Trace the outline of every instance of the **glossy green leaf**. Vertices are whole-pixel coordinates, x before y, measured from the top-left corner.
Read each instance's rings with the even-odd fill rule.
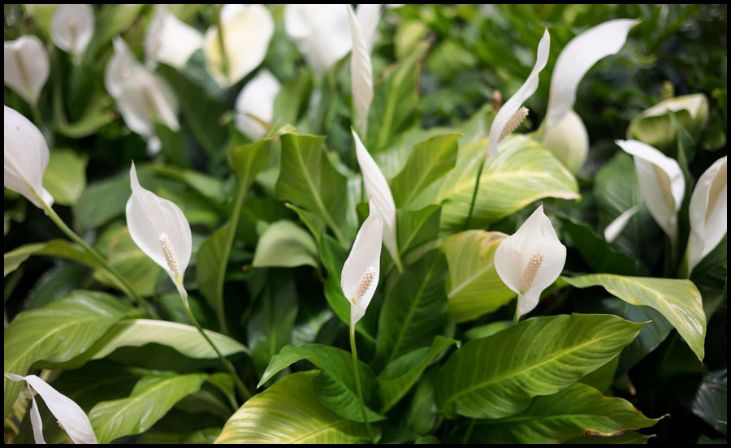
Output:
[[[642,326],[610,315],[586,315],[574,314],[529,319],[489,337],[468,342],[452,356],[440,372],[436,387],[437,401],[441,410],[449,416],[457,414],[473,418],[500,418],[513,415],[527,408],[532,398],[557,393],[608,362],[636,337]]]
[[[696,393],[691,406],[692,412],[701,418],[718,431],[727,436],[727,369],[717,371],[708,373],[704,377]]]
[[[440,210],[439,206],[432,205],[418,210],[409,210],[401,209],[397,210],[397,232],[398,246],[401,253],[405,254],[412,250],[424,245],[437,238],[439,233]]]
[[[86,176],[85,171],[87,163],[87,157],[78,154],[72,150],[68,149],[53,149],[50,153],[50,159],[43,178],[43,185],[51,194],[54,198],[55,202],[62,205],[74,205],[81,195],[86,185]]]
[[[318,268],[317,245],[309,233],[291,221],[279,221],[269,225],[259,239],[252,265],[257,268],[268,267],[293,267],[307,265]]]
[[[63,258],[81,263],[91,268],[98,268],[98,262],[80,247],[72,243],[65,240],[53,240],[46,243],[35,243],[22,246],[4,254],[4,277],[16,270],[21,264],[31,256],[40,255]]]
[[[343,444],[364,442],[368,440],[368,431],[364,424],[346,420],[336,415],[321,404],[316,390],[315,381],[318,376],[318,372],[304,372],[286,376],[265,391],[248,400],[227,422],[215,443],[242,444],[267,443],[290,444]]]
[[[563,279],[571,285],[580,288],[596,286],[602,286],[613,295],[633,305],[640,306],[649,306],[662,314],[673,326],[688,344],[701,362],[704,356],[704,343],[706,331],[706,319],[703,309],[703,305],[700,293],[691,281],[685,280],[622,276],[607,274],[595,274]]]

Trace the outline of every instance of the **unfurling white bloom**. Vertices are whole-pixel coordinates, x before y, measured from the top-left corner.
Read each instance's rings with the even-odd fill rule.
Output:
[[[580,170],[586,158],[589,145],[588,134],[581,119],[573,110],[579,83],[593,65],[605,57],[616,53],[623,47],[630,29],[639,21],[624,19],[606,21],[582,33],[569,42],[558,57],[553,71],[548,110],[545,118],[543,143],[546,148],[553,152],[562,163],[575,174]]]
[[[365,133],[368,115],[373,98],[373,84],[372,67],[370,55],[370,47],[367,41],[358,19],[353,11],[351,6],[347,4],[348,15],[352,41],[352,51],[350,68],[351,70],[351,81],[352,93],[356,118],[354,121],[359,131]]]
[[[363,223],[357,234],[349,255],[344,264],[341,274],[341,288],[344,295],[350,303],[351,326],[355,326],[364,315],[378,284],[380,272],[380,257],[383,233],[383,222],[379,214],[371,208],[369,216]]]
[[[640,208],[639,205],[636,205],[627,210],[623,212],[616,218],[605,228],[604,233],[605,240],[610,243],[614,241],[619,235],[626,226],[631,218],[638,212]]]
[[[184,273],[190,261],[192,250],[192,235],[189,223],[179,207],[171,201],[164,199],[145,189],[139,183],[134,163],[130,170],[130,182],[132,193],[126,205],[126,214],[127,224],[131,238],[142,251],[166,271],[181,294],[186,295],[183,283]]]
[[[650,213],[658,224],[673,242],[677,236],[677,213],[681,205],[685,189],[685,181],[679,165],[675,160],[666,156],[657,149],[638,141],[632,140],[617,140],[616,144],[633,157],[641,196]]]
[[[348,13],[343,4],[288,4],[285,11],[285,28],[287,33],[295,42],[311,68],[316,72],[322,74],[328,70],[351,50],[352,42],[348,22]]]
[[[274,29],[274,22],[268,9],[260,4],[243,5],[239,4],[227,4],[222,8],[220,17],[223,29],[224,51],[227,58],[223,57],[217,27],[211,26],[206,33],[203,48],[206,58],[206,64],[209,72],[219,85],[227,87],[239,81],[256,68],[264,60]],[[224,59],[228,62],[227,73],[224,72]]]
[[[704,94],[693,94],[667,99],[644,111],[633,119],[628,129],[629,138],[635,139],[659,148],[666,148],[676,143],[677,136],[677,125],[672,121],[671,114],[675,116],[682,126],[694,136],[703,129],[708,119],[709,109],[708,100]]]
[[[512,290],[518,294],[517,315],[519,317],[533,310],[537,305],[541,293],[557,279],[564,267],[566,258],[566,248],[559,240],[549,218],[544,214],[542,204],[534,212],[515,233],[502,241],[495,254],[495,268],[502,281]]]
[[[370,206],[371,210],[379,214],[383,222],[383,242],[397,266],[401,270],[401,262],[397,246],[396,227],[396,208],[394,200],[387,181],[385,177],[375,161],[365,147],[355,131],[352,132],[355,143],[356,155],[362,174],[366,190],[369,197]]]
[[[155,13],[149,26],[144,41],[146,61],[149,66],[154,67],[158,61],[179,69],[183,67],[194,52],[201,48],[203,37],[197,30],[181,21],[162,4],[155,6]]]
[[[59,392],[36,375],[22,376],[10,373],[5,373],[8,379],[15,382],[25,381],[31,394],[31,405],[30,414],[35,444],[45,444],[46,442],[43,436],[42,420],[33,392],[34,391],[41,397],[62,428],[75,444],[97,444],[98,442],[89,419],[82,409],[72,400]]]
[[[51,32],[51,36],[56,46],[69,53],[75,56],[83,54],[87,47],[93,36],[95,27],[93,9],[89,4],[61,4],[57,8],[53,15]]]
[[[725,155],[708,168],[699,179],[691,196],[689,209],[691,229],[687,251],[689,273],[707,255],[717,246],[727,232],[727,159]]]
[[[148,150],[152,155],[160,150],[160,143],[155,134],[155,120],[158,120],[174,131],[179,129],[179,123],[177,117],[178,104],[175,98],[167,84],[161,79],[136,61],[126,44],[121,38],[115,38],[114,43],[114,55],[106,66],[105,85],[107,90],[115,99],[121,114],[125,122],[130,129],[146,138],[148,142]]]
[[[35,105],[44,85],[48,79],[50,67],[48,54],[40,39],[32,35],[26,35],[12,41],[4,41],[4,83],[31,105]]]
[[[550,35],[546,29],[538,46],[536,60],[534,67],[524,83],[518,90],[500,109],[497,113],[491,125],[488,145],[486,151],[486,157],[494,157],[498,151],[498,145],[501,139],[505,136],[504,131],[509,124],[514,123],[516,114],[520,113],[523,104],[536,90],[538,86],[540,73],[546,65],[548,59],[550,47]]]
[[[359,4],[356,11],[357,20],[360,26],[366,47],[369,53],[371,52],[376,38],[381,14],[382,4]]]
[[[41,201],[49,206],[53,204],[54,200],[50,193],[43,187],[43,177],[49,161],[49,151],[46,141],[37,127],[21,114],[8,106],[4,106],[4,186],[21,194],[38,207],[42,208]]]
[[[235,119],[236,127],[243,133],[253,140],[257,140],[262,138],[267,134],[269,130],[263,123],[271,124],[274,117],[274,106],[276,98],[281,88],[281,85],[275,76],[267,70],[263,70],[252,79],[243,88],[236,100],[236,110],[237,114]]]

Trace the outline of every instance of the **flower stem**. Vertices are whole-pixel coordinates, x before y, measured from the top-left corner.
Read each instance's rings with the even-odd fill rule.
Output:
[[[187,315],[190,320],[217,355],[220,361],[233,377],[237,389],[242,397],[247,400],[251,397],[251,393],[246,386],[240,379],[236,370],[232,363],[227,359],[223,355],[198,322],[191,310],[190,307],[187,293],[184,288],[179,288],[179,293]]]
[[[64,222],[57,214],[53,208],[45,203],[37,194],[36,196],[38,201],[46,214],[62,232],[73,241],[79,245],[101,265],[116,281],[125,294],[146,311],[149,316],[154,317],[158,317],[154,309],[138,294],[134,290],[118,271],[112,267],[106,259],[95,249],[89,245],[70,228]]]
[[[461,443],[463,444],[467,444],[468,443],[475,425],[476,421],[475,419],[472,419],[465,433],[465,434]]]
[[[357,351],[355,337],[355,325],[351,324],[350,327],[350,343],[354,376],[355,380],[356,388],[361,407],[362,415],[366,425],[369,436],[373,442],[375,440],[372,429],[369,421],[368,421],[365,407],[360,379]]]
[[[464,230],[468,229],[470,224],[471,219],[474,209],[479,188],[482,173],[484,169],[486,159],[483,155],[478,165],[478,169],[476,174],[476,178],[471,199],[470,207],[468,213],[464,226]]]

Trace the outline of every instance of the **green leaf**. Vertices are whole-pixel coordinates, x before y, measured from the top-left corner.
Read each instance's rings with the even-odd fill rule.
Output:
[[[509,302],[515,297],[515,293],[504,284],[497,274],[494,263],[494,258],[497,248],[506,235],[498,232],[489,232],[478,230],[462,232],[448,237],[443,240],[441,247],[446,256],[448,265],[447,292],[449,314],[451,318],[457,322],[463,322],[475,319],[487,313],[493,312]]]
[[[53,149],[50,153],[50,159],[43,178],[43,184],[48,191],[52,194],[56,203],[63,205],[74,205],[81,195],[86,185],[86,176],[85,171],[87,163],[87,157],[78,155],[73,150],[67,149]]]
[[[22,246],[4,254],[4,278],[15,270],[32,255],[40,255],[63,258],[81,263],[89,267],[94,268],[99,267],[98,262],[79,246],[65,240],[53,240],[46,243],[35,243]]]
[[[129,311],[130,307],[112,296],[103,293],[87,291],[74,291],[65,298],[52,302],[44,307],[20,313],[6,328],[4,338],[4,371],[25,376],[34,364],[41,361],[58,363],[67,361],[84,352]],[[4,379],[4,412],[7,416],[21,388],[20,384]]]
[[[130,396],[126,398],[98,403],[88,414],[99,443],[108,443],[124,436],[138,434],[146,431],[159,420],[179,401],[189,395],[198,391],[208,375],[201,373],[180,375],[174,374],[145,376],[137,383]]]
[[[650,439],[654,437],[654,435],[645,435],[638,432],[630,431],[614,436],[586,436],[580,437],[566,441],[565,444],[580,444],[584,445],[589,444],[631,444],[635,445],[640,444],[647,444]]]
[[[458,341],[438,335],[433,341],[431,347],[423,347],[412,351],[396,359],[387,365],[377,379],[379,393],[382,403],[381,412],[384,413],[391,409],[417,382],[426,368],[437,359],[448,348],[452,345],[460,346]]]
[[[438,206],[432,205],[419,210],[410,210],[398,209],[396,222],[397,228],[397,232],[398,246],[401,253],[406,254],[412,249],[416,249],[422,245],[430,242],[438,237],[439,229],[440,212],[441,208]]]
[[[465,332],[464,337],[470,340],[483,338],[491,336],[495,334],[511,327],[515,324],[511,321],[496,321],[480,326],[476,326],[471,328]]]
[[[309,233],[291,221],[284,220],[270,224],[260,237],[257,246],[252,265],[257,268],[270,267],[293,267],[307,265],[318,268],[317,245]]]
[[[321,370],[321,374],[314,382],[320,402],[329,409],[345,419],[362,422],[363,418],[360,401],[357,395],[352,366],[351,354],[338,348],[319,344],[310,344],[296,347],[286,346],[275,356],[271,360],[259,383],[259,387],[268,381],[281,371],[298,361],[307,360]],[[372,371],[366,365],[359,361],[360,377],[363,387],[364,399],[367,403],[374,389],[375,382]],[[366,406],[367,417],[369,421],[376,421],[384,418]]]
[[[338,416],[322,405],[318,399],[315,383],[317,372],[304,372],[286,376],[267,390],[248,400],[227,422],[215,443],[241,444],[272,443],[284,444],[305,443],[317,444],[321,443],[342,444],[364,442],[368,440],[368,431],[364,424],[346,420]]]
[[[457,414],[473,418],[500,418],[513,415],[528,407],[532,398],[557,393],[608,362],[636,337],[643,324],[629,322],[612,315],[588,315],[572,314],[529,319],[489,337],[468,342],[452,356],[441,370],[436,386],[437,401],[442,412],[449,416]]]
[[[477,441],[504,444],[525,444],[538,443],[545,444],[560,443],[589,434],[605,436],[614,436],[629,430],[635,430],[653,426],[658,421],[646,417],[627,401],[620,398],[606,397],[590,386],[578,383],[556,394],[535,398],[527,409],[511,417],[481,422],[477,424],[473,432]]]
[[[124,213],[126,203],[131,193],[128,174],[126,171],[114,177],[102,180],[88,185],[75,205],[73,210],[75,221],[81,229],[87,230],[97,228]],[[139,173],[143,185],[148,185],[145,181],[143,172],[141,169]]]
[[[704,377],[698,389],[691,405],[691,409],[694,414],[701,418],[718,431],[727,436],[727,369],[707,373]]]
[[[106,46],[114,38],[130,27],[137,19],[145,5],[143,4],[127,4],[121,5],[111,4],[107,4],[100,9],[96,17],[95,32],[86,54],[92,57],[96,56],[97,51]]]
[[[324,137],[298,134],[286,134],[281,136],[282,147],[280,172],[275,188],[277,197],[281,200],[291,202],[313,213],[325,222],[343,247],[349,246],[349,241],[345,235],[345,217],[347,206],[347,182],[345,177],[334,169],[323,149]]]
[[[441,332],[446,323],[446,300],[444,284],[445,280],[446,263],[443,254],[433,250],[429,255],[423,257],[416,263],[405,268],[404,272],[389,286],[380,314],[376,346],[376,358],[380,364],[384,364],[416,349],[427,345],[437,335]]]
[[[399,174],[391,182],[391,187],[395,203],[400,208],[405,207],[427,187],[454,167],[456,162],[459,134],[449,134],[433,137],[416,145],[413,149],[406,164]]]
[[[335,240],[327,235],[323,235],[320,245],[320,255],[321,261],[327,273],[327,278],[325,279],[324,292],[327,301],[330,307],[342,322],[349,325],[350,311],[350,303],[345,297],[342,292],[341,285],[341,270],[347,256],[347,253],[343,247],[337,244]],[[363,325],[358,325],[356,329],[362,329]]]
[[[700,293],[693,283],[688,280],[666,279],[642,277],[630,277],[608,274],[595,274],[562,279],[571,285],[580,288],[596,286],[602,286],[611,294],[633,305],[650,307],[661,313],[673,326],[688,344],[701,362],[704,356],[704,343],[706,331],[706,319],[703,309],[703,305]]]

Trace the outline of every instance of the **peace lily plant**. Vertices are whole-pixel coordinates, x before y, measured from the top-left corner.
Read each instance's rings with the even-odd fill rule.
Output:
[[[74,56],[77,61],[82,56],[89,44],[94,34],[94,14],[91,5],[87,4],[63,4],[58,6],[53,16],[51,32],[51,36],[56,46]]]
[[[38,122],[41,117],[37,107],[38,99],[49,75],[50,67],[48,54],[42,42],[35,35],[22,36],[15,40],[4,42],[4,81],[6,85],[24,99],[31,106],[34,113],[34,119]]]

